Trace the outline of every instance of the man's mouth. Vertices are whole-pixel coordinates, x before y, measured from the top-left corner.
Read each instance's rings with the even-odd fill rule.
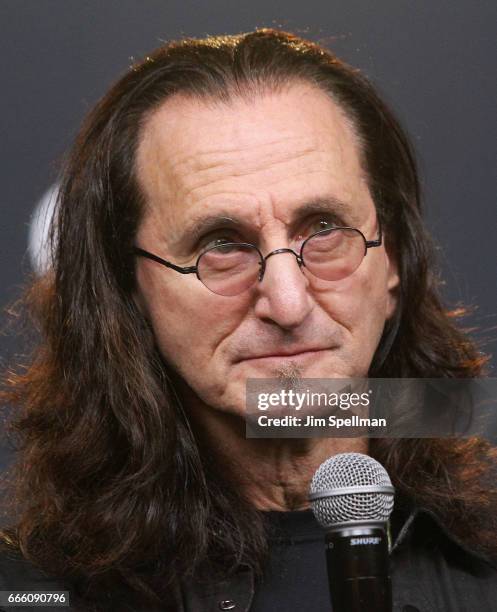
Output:
[[[304,348],[284,349],[279,349],[257,353],[257,352],[243,356],[236,361],[240,362],[242,361],[251,362],[255,361],[284,360],[304,360],[319,357],[321,354],[329,349],[328,347],[324,348],[312,347],[302,347]]]

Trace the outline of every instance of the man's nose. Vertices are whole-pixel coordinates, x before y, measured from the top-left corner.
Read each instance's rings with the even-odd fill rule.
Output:
[[[291,329],[299,326],[307,317],[311,311],[314,304],[309,291],[309,282],[300,267],[295,253],[282,249],[272,253],[266,258],[263,279],[258,284],[258,296],[255,309],[255,313],[258,317],[271,320],[282,328]]]

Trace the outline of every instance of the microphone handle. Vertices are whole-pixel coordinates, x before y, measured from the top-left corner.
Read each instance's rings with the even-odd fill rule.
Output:
[[[331,531],[326,534],[326,552],[329,583],[333,612],[392,612],[392,595],[391,580],[389,574],[389,556],[388,539],[385,530],[381,527],[356,526],[352,528],[343,528]]]

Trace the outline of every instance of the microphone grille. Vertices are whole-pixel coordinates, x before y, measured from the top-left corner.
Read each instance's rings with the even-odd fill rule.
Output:
[[[323,527],[327,528],[345,523],[386,522],[390,515],[394,504],[393,488],[388,474],[383,466],[377,461],[371,457],[360,453],[343,453],[331,457],[318,468],[311,482],[310,492],[312,501],[311,505],[317,520]],[[354,486],[355,491],[350,492],[344,491],[342,495],[340,491]],[[391,492],[386,491],[381,487],[389,487]],[[363,487],[368,488],[361,493]],[[373,490],[378,486],[378,491]]]

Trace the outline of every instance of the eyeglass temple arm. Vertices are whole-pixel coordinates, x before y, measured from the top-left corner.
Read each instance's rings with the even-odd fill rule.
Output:
[[[370,241],[366,241],[366,249],[368,248],[381,246],[382,242],[382,227],[380,223],[379,226],[379,235],[378,239]]]
[[[138,247],[134,247],[134,251],[136,254],[152,260],[176,271],[183,274],[197,273],[197,266],[181,267],[176,265],[153,254]]]

